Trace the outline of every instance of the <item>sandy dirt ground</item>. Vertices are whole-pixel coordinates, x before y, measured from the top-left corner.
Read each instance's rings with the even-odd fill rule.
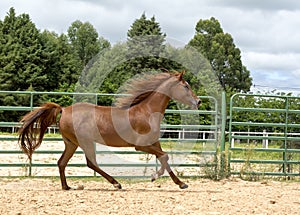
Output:
[[[204,179],[193,180],[189,179],[183,180],[188,183],[189,188],[181,191],[178,186],[173,183],[170,178],[160,179],[155,182],[150,182],[150,175],[154,172],[155,168],[147,168],[146,172],[144,167],[139,169],[135,168],[102,168],[111,175],[140,175],[144,173],[149,179],[141,181],[120,180],[124,189],[117,190],[110,184],[99,177],[90,179],[74,179],[68,178],[69,186],[76,188],[85,188],[81,190],[62,191],[59,179],[52,176],[58,176],[58,168],[55,166],[50,168],[33,168],[32,176],[49,176],[45,178],[9,178],[9,176],[22,176],[26,175],[25,167],[0,167],[0,175],[5,177],[0,178],[0,214],[15,215],[42,215],[47,214],[56,215],[70,214],[74,215],[91,214],[152,214],[241,214],[300,214],[300,182],[283,182],[266,180],[257,182],[244,181],[237,178],[223,180],[218,182]],[[145,163],[145,155],[106,156],[102,155],[97,157],[98,163],[110,162]],[[1,154],[0,163],[21,163],[26,162],[26,156],[22,154]],[[67,176],[74,176],[81,175],[92,176],[94,172],[86,167],[67,167],[66,172]],[[34,162],[56,164],[61,154],[34,155]],[[59,142],[43,143],[40,150],[63,150],[63,144]],[[0,150],[18,150],[18,145],[10,142],[0,141]],[[69,163],[85,163],[84,155],[75,155]],[[188,174],[188,168],[183,168],[181,173]],[[187,159],[186,163],[194,159]],[[177,168],[173,168],[178,175]]]
[[[63,191],[60,187],[60,183],[58,179],[48,179],[34,178],[16,179],[0,178],[0,214],[16,215],[49,214],[74,214],[170,214],[262,214],[300,214],[300,182],[294,182],[265,181],[255,182],[244,181],[235,178],[216,182],[204,179],[192,180],[185,180],[189,185],[189,189],[181,190],[169,179],[160,179],[156,182],[140,181],[121,181],[123,188],[122,190],[116,190],[106,181],[94,179],[68,179],[69,185],[75,187],[79,187],[83,186],[84,190],[77,190]]]

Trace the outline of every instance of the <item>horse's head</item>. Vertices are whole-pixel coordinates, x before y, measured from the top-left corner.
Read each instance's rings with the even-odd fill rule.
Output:
[[[198,109],[198,107],[201,103],[201,100],[195,95],[190,86],[183,78],[183,76],[185,72],[183,70],[183,72],[176,74],[175,74],[173,78],[174,80],[170,88],[170,94],[171,98],[189,106],[194,109]]]

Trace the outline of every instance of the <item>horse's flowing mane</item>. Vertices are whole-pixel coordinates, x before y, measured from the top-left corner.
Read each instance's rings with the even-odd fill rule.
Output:
[[[166,73],[159,73],[157,74],[145,74],[141,75],[138,77],[128,81],[125,85],[121,90],[123,94],[128,94],[129,96],[120,97],[116,99],[115,106],[121,108],[129,108],[140,103],[140,102],[144,100],[150,95],[164,82],[173,76],[172,74]]]

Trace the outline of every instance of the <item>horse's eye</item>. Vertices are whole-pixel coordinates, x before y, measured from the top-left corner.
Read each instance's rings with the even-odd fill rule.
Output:
[[[188,89],[189,89],[189,86],[188,85],[184,85],[185,88]]]

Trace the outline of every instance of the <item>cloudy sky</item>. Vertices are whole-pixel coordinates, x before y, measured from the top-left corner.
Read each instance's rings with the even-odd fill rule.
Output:
[[[237,47],[241,49],[243,64],[250,70],[255,90],[268,91],[275,89],[279,91],[293,91],[300,94],[300,1],[296,0],[126,0],[25,0],[0,0],[0,19],[3,20],[10,7],[14,7],[17,14],[27,13],[40,30],[46,29],[61,33],[65,32],[74,20],[89,21],[97,30],[99,34],[113,43],[126,40],[126,34],[131,25],[144,11],[147,17],[155,16],[156,21],[160,23],[162,31],[166,33],[168,38],[172,38],[185,44],[194,36],[196,23],[201,19],[208,19],[213,16],[218,19],[224,31],[231,34]]]

